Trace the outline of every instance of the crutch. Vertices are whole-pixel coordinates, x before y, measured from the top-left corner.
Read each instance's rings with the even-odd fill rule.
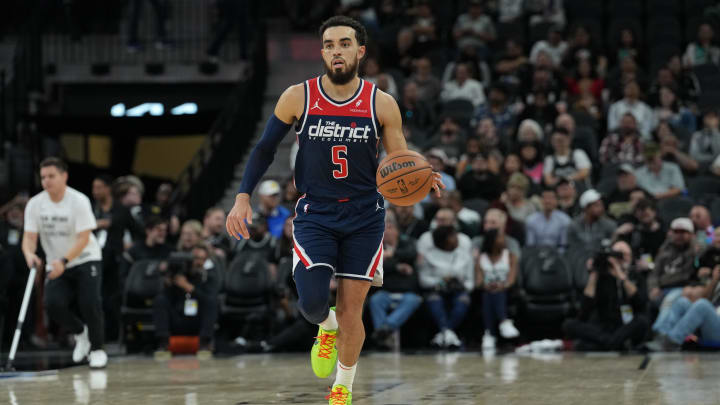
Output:
[[[37,270],[34,265],[30,270],[28,277],[21,307],[19,312],[17,324],[7,362],[5,369],[7,371],[13,371],[13,363],[21,335],[22,328],[31,294]]]

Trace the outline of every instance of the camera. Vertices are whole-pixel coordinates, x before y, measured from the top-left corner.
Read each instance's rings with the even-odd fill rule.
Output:
[[[612,257],[621,260],[623,259],[623,253],[621,252],[614,251],[610,248],[606,248],[596,253],[593,257],[593,270],[597,271],[599,275],[608,274],[611,266],[609,259]]]
[[[192,253],[180,252],[174,252],[170,254],[167,260],[167,272],[172,276],[183,274],[188,275],[190,272],[192,267],[193,257]]]

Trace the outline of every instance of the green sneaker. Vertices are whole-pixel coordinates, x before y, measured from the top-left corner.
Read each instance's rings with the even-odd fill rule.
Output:
[[[312,368],[316,376],[320,378],[326,378],[331,375],[337,362],[337,349],[335,345],[337,330],[327,331],[320,327],[319,326],[319,331],[311,351],[311,362]],[[330,310],[334,310],[333,306]]]
[[[351,405],[352,399],[352,395],[350,391],[343,385],[338,384],[333,386],[329,395],[324,398],[329,400],[329,405]]]

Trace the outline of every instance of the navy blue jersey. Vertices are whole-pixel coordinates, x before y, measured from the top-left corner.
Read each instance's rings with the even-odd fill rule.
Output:
[[[338,200],[351,199],[377,193],[375,175],[378,165],[378,145],[380,138],[380,127],[375,109],[376,85],[361,79],[360,85],[356,92],[350,99],[340,102],[332,99],[323,91],[320,76],[304,82],[305,98],[304,112],[296,127],[299,147],[295,165],[295,184],[298,191],[306,195]]]

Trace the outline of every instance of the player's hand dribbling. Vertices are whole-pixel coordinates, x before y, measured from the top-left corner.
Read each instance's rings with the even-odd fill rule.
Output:
[[[441,189],[445,189],[446,187],[442,181],[442,177],[440,173],[436,172],[433,172],[433,182],[432,189],[434,189],[438,197],[442,197],[441,190]]]
[[[250,236],[247,228],[247,224],[252,224],[252,216],[253,212],[249,202],[250,195],[246,193],[239,193],[236,197],[235,203],[227,217],[226,222],[226,228],[229,235],[238,240],[242,238],[249,239]]]

